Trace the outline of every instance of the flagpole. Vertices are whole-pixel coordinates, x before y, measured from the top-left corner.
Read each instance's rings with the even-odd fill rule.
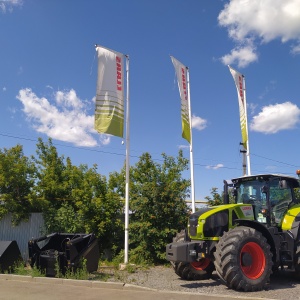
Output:
[[[189,69],[188,67],[187,67],[186,66],[187,74],[187,78],[188,96],[189,116],[190,134],[190,161],[191,179],[191,187],[192,205],[192,211],[194,214],[195,210],[195,197],[194,178],[194,171],[193,152],[192,131],[192,125],[191,110],[190,91]]]
[[[129,159],[130,141],[129,132],[130,134],[129,122],[130,118],[129,113],[129,56],[125,54],[126,60],[126,76],[127,80],[126,97],[126,164],[126,176],[125,197],[125,234],[124,255],[124,263],[127,264],[128,262],[128,255],[129,227],[129,176],[130,164]]]
[[[247,175],[251,175],[250,157],[249,142],[248,124],[247,111],[246,93],[246,88],[245,77],[246,76],[242,75],[243,79],[243,89],[245,108],[245,115],[246,123],[247,141],[247,147],[246,151],[247,163]]]

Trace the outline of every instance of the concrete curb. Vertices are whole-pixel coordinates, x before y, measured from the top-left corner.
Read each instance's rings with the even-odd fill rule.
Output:
[[[130,284],[115,282],[94,281],[92,280],[81,280],[67,279],[47,277],[35,277],[23,275],[5,274],[0,274],[0,280],[7,280],[27,282],[31,282],[49,284],[60,284],[72,286],[79,286],[93,288],[98,288],[119,289],[142,290],[152,291],[156,291],[155,289],[151,289],[146,287],[142,287]]]
[[[0,280],[13,280],[27,282],[33,282],[33,280],[34,278],[30,276],[17,275],[11,274],[0,274]]]

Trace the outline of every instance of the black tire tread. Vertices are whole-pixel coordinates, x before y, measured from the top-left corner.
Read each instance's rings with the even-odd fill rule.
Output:
[[[194,269],[190,263],[180,262],[171,262],[172,265],[175,272],[181,279],[186,280],[202,280],[209,279],[214,269],[214,266],[212,262],[210,264],[206,269],[206,270],[205,274],[204,272],[199,273]],[[173,242],[184,242],[185,235],[185,231],[183,229],[181,232],[177,233],[177,235],[173,238]]]
[[[273,263],[272,260],[272,254],[270,250],[270,247],[265,237],[258,231],[252,228],[243,226],[238,226],[231,230],[224,233],[216,247],[216,250],[214,254],[215,258],[215,265],[216,271],[222,282],[226,284],[229,288],[237,290],[250,292],[251,291],[258,291],[266,288],[269,283]],[[259,244],[265,253],[266,263],[266,267],[264,272],[260,278],[252,280],[245,276],[240,267],[239,257],[242,246],[241,245],[249,241],[254,241]]]
[[[295,259],[295,278],[298,280],[300,280],[300,241],[299,238],[296,242]]]

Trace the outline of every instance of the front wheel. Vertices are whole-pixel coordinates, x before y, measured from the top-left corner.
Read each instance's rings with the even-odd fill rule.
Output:
[[[269,282],[272,271],[272,254],[270,250],[270,246],[260,232],[252,228],[243,226],[239,226],[223,234],[216,247],[215,255],[215,264],[216,270],[221,280],[230,288],[243,291],[258,291],[264,289]]]
[[[189,268],[196,276],[198,279],[202,280],[211,278],[212,273],[215,269],[213,261],[207,258],[203,258],[198,261],[190,263]]]
[[[214,270],[214,265],[212,261],[206,258],[204,258],[199,261],[190,263],[182,262],[171,262],[172,265],[175,272],[181,279],[188,280],[201,280],[208,279],[211,277],[212,273]],[[174,236],[173,242],[184,242],[185,238],[185,232],[183,229],[179,234],[178,232],[175,238]]]
[[[211,278],[212,273],[214,270],[214,265],[212,261],[208,259],[203,259],[198,262],[188,263],[181,262],[177,262],[173,264],[172,265],[176,274],[182,279],[187,280],[203,280]]]

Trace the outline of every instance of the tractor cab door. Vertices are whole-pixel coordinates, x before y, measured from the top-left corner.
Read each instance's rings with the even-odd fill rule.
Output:
[[[263,214],[262,212],[266,207],[266,194],[262,192],[262,188],[266,182],[262,181],[254,180],[253,181],[243,182],[238,185],[236,191],[237,203],[252,204],[255,220],[256,220],[262,223],[267,223],[266,218]]]
[[[289,206],[293,200],[292,189],[287,181],[283,180],[280,180],[280,178],[277,178],[270,181],[269,186],[269,196],[271,208],[271,221],[273,224],[280,225],[287,210],[288,210]]]

